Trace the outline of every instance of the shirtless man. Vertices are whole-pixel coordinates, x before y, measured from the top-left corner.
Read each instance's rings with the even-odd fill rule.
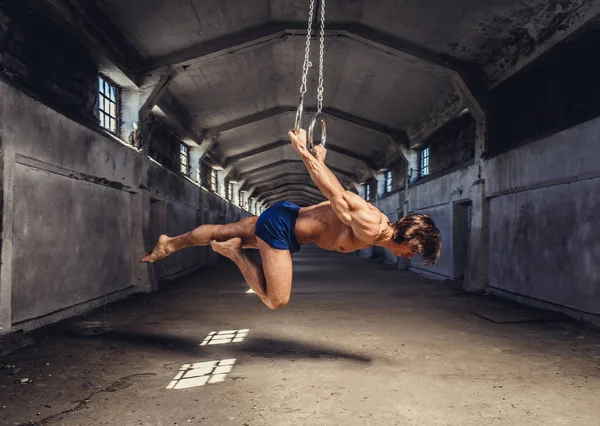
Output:
[[[435,264],[439,258],[441,246],[440,233],[431,218],[422,214],[415,214],[404,217],[394,223],[390,223],[386,215],[356,194],[344,189],[335,176],[325,164],[326,149],[320,145],[315,146],[315,156],[306,148],[306,133],[302,128],[299,133],[289,132],[290,140],[306,166],[313,181],[328,200],[319,204],[302,208],[290,202],[278,202],[267,209],[258,217],[254,216],[227,225],[202,225],[191,231],[176,237],[160,236],[157,244],[152,252],[142,258],[140,262],[154,262],[186,247],[211,245],[213,250],[235,262],[250,287],[270,309],[275,309],[285,306],[290,298],[292,282],[292,254],[300,249],[301,245],[313,243],[326,250],[346,253],[372,246],[379,246],[390,250],[394,256],[410,258],[418,253],[422,253],[426,265]],[[241,248],[258,248],[262,261],[262,267],[251,260]]]

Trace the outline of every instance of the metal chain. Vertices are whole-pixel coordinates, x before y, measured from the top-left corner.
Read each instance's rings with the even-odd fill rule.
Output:
[[[316,112],[321,113],[322,109],[324,88],[323,74],[324,54],[324,36],[325,14],[325,0],[321,0],[320,9],[321,7],[321,16],[320,39],[320,46],[319,69],[319,81],[317,91],[318,111]]]
[[[310,6],[308,22],[307,31],[306,45],[304,63],[303,62],[302,80],[300,89],[300,93],[302,100],[307,90],[307,78],[308,72],[312,64],[309,57],[310,55],[310,42],[312,29],[312,25],[314,10],[314,0],[310,0]]]

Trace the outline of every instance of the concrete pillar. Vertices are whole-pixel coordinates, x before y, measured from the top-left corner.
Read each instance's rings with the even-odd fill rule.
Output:
[[[137,131],[137,126],[142,125],[138,123],[139,117],[139,112],[142,105],[142,99],[140,91],[134,88],[127,88],[121,90],[121,112],[120,110],[121,115],[120,138],[125,141],[128,141],[131,133]]]
[[[218,193],[221,197],[225,198],[226,192],[226,171],[224,170],[217,170],[217,181]]]
[[[469,246],[468,264],[463,286],[465,290],[473,292],[482,290],[489,284],[489,258],[490,254],[489,239],[490,238],[489,231],[490,213],[489,202],[486,195],[486,161],[483,157],[487,150],[488,136],[488,131],[487,120],[477,119],[475,163],[479,170],[478,179],[473,185],[471,189],[472,214],[471,231]]]
[[[12,274],[13,252],[12,248],[13,237],[12,232],[13,228],[14,198],[15,152],[10,150],[4,150],[1,159],[0,164],[2,180],[2,236],[0,276],[0,335],[11,332],[12,325]]]
[[[376,200],[378,200],[384,195],[385,189],[385,177],[384,173],[378,173],[375,175],[376,183]]]
[[[137,292],[142,292],[149,293],[158,290],[158,285],[153,264],[139,263],[139,259],[143,254],[148,252],[153,248],[156,241],[151,241],[151,205],[151,197],[148,189],[140,189],[137,193],[132,195],[131,254],[131,281]],[[150,160],[147,155],[143,155],[139,188],[148,188],[148,173],[150,165]],[[140,253],[141,249],[145,253]]]
[[[190,176],[196,183],[200,184],[200,162],[205,152],[198,146],[191,146],[190,149],[190,159],[189,157],[190,164]]]

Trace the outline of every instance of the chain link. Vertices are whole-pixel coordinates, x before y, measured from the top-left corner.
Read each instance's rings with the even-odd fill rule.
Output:
[[[325,13],[325,0],[322,0],[320,5],[321,11],[320,43],[319,71],[319,76],[317,92],[318,109],[317,113],[321,113],[323,104],[324,83],[323,76],[324,54],[324,35]]]
[[[303,65],[302,76],[300,91],[301,98],[303,99],[305,94],[307,90],[307,78],[308,72],[312,64],[310,61],[310,42],[312,29],[312,25],[314,10],[314,0],[310,0],[310,6],[308,22],[306,43],[305,56]]]

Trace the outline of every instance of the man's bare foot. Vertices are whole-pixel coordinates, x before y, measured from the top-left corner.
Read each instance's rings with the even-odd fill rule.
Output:
[[[165,257],[172,253],[172,248],[168,247],[168,243],[170,239],[167,235],[161,235],[158,240],[157,244],[153,251],[149,254],[146,255],[139,261],[145,263],[152,263]]]
[[[218,253],[232,260],[241,251],[243,242],[241,238],[237,237],[223,242],[211,241],[210,244],[213,250]]]

